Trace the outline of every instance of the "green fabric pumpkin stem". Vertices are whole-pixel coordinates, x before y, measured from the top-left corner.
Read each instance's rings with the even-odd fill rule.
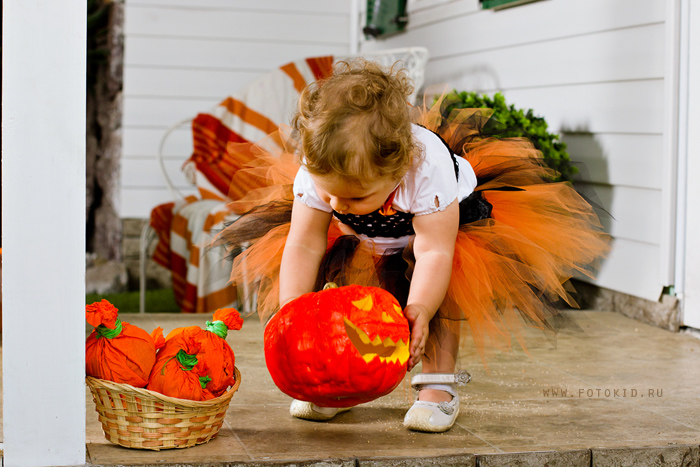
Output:
[[[199,377],[199,380],[202,388],[205,389],[207,384],[212,380],[212,378],[208,376],[202,376],[204,377]]]
[[[194,366],[197,365],[198,361],[196,355],[190,355],[186,353],[182,348],[178,352],[175,357],[181,365],[185,371],[191,371]]]
[[[115,324],[115,328],[111,329],[101,324],[96,328],[95,328],[99,338],[104,337],[110,339],[112,339],[120,335],[122,328],[122,324],[120,320],[116,318]]]
[[[226,325],[223,321],[217,321],[211,322],[207,321],[205,328],[207,331],[211,332],[224,339],[227,337],[228,329]]]
[[[161,369],[161,375],[164,375],[167,363],[173,359],[177,359],[181,366],[183,370],[187,371],[191,371],[192,369],[198,362],[196,355],[190,355],[186,353],[183,349],[180,349],[177,354],[171,357],[165,361]]]

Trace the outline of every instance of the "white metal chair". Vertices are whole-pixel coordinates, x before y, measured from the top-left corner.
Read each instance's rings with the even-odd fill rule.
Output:
[[[428,49],[422,47],[408,47],[367,52],[359,54],[335,57],[335,62],[361,57],[380,63],[383,67],[389,67],[398,62],[402,62],[402,66],[406,69],[414,84],[414,91],[409,100],[413,104],[418,93],[424,82],[424,73],[429,57]],[[146,271],[146,267],[149,247],[156,237],[156,233],[147,222],[141,231],[139,249],[140,271],[140,312],[145,314]],[[192,118],[187,118],[172,125],[164,132],[158,147],[157,158],[164,180],[173,200],[180,201],[185,199],[184,195],[179,191],[168,174],[163,156],[165,143],[174,131],[192,123]],[[248,290],[243,290],[241,294],[243,298],[240,305],[241,311],[246,313],[254,311],[255,295]]]

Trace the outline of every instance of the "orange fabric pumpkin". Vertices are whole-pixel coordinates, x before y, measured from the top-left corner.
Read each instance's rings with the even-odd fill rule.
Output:
[[[164,336],[163,335],[163,331],[162,327],[159,326],[153,330],[150,335],[153,340],[155,347],[156,351],[158,351],[164,346],[165,342]]]
[[[156,349],[152,337],[145,331],[140,328],[121,321],[117,318],[118,310],[109,301],[104,300],[86,306],[86,321],[95,328],[86,341],[86,374],[93,377],[131,385],[137,387],[145,387],[156,358]]]
[[[264,337],[266,364],[274,382],[283,392],[296,399],[312,402],[320,406],[333,407],[348,407],[373,400],[389,393],[400,383],[406,372],[409,355],[409,326],[396,299],[387,291],[374,287],[351,285],[303,295],[285,305],[267,324]]]
[[[211,379],[208,375],[209,369],[200,357],[201,347],[200,343],[202,330],[196,327],[179,334],[176,338],[169,341],[158,353],[158,358],[152,370],[148,384],[147,389],[163,394],[170,397],[199,401],[211,399],[215,397],[207,387]]]
[[[208,369],[207,375],[212,379],[206,387],[217,397],[224,393],[229,387],[235,385],[235,354],[226,340],[228,330],[239,330],[242,326],[243,320],[237,310],[233,308],[218,309],[214,314],[212,322],[207,322],[204,330],[196,326],[175,329],[169,333],[166,339],[164,350],[178,344],[170,342],[182,333],[192,333],[198,340],[201,348],[198,354],[198,358]]]

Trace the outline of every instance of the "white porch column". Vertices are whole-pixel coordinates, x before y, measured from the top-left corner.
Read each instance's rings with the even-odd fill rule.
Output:
[[[700,4],[690,0],[682,0],[683,23],[686,34],[682,36],[684,46],[681,60],[684,65],[682,78],[686,81],[680,96],[683,112],[681,116],[682,130],[680,134],[682,151],[679,157],[683,157],[687,162],[685,175],[688,181],[684,185],[686,198],[684,204],[685,224],[684,249],[678,252],[684,258],[683,269],[679,275],[684,282],[681,291],[683,299],[683,325],[700,328],[700,245],[698,241],[700,237],[700,185],[697,180],[700,175],[700,116],[700,36]]]
[[[3,0],[2,212],[3,246],[3,305],[4,467],[85,465],[84,309],[85,239],[85,92],[86,0]]]

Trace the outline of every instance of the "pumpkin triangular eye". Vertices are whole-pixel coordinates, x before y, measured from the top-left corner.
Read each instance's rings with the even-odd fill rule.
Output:
[[[373,300],[371,295],[367,295],[367,296],[359,300],[354,301],[350,302],[356,307],[364,311],[368,311],[372,309],[373,307]]]

